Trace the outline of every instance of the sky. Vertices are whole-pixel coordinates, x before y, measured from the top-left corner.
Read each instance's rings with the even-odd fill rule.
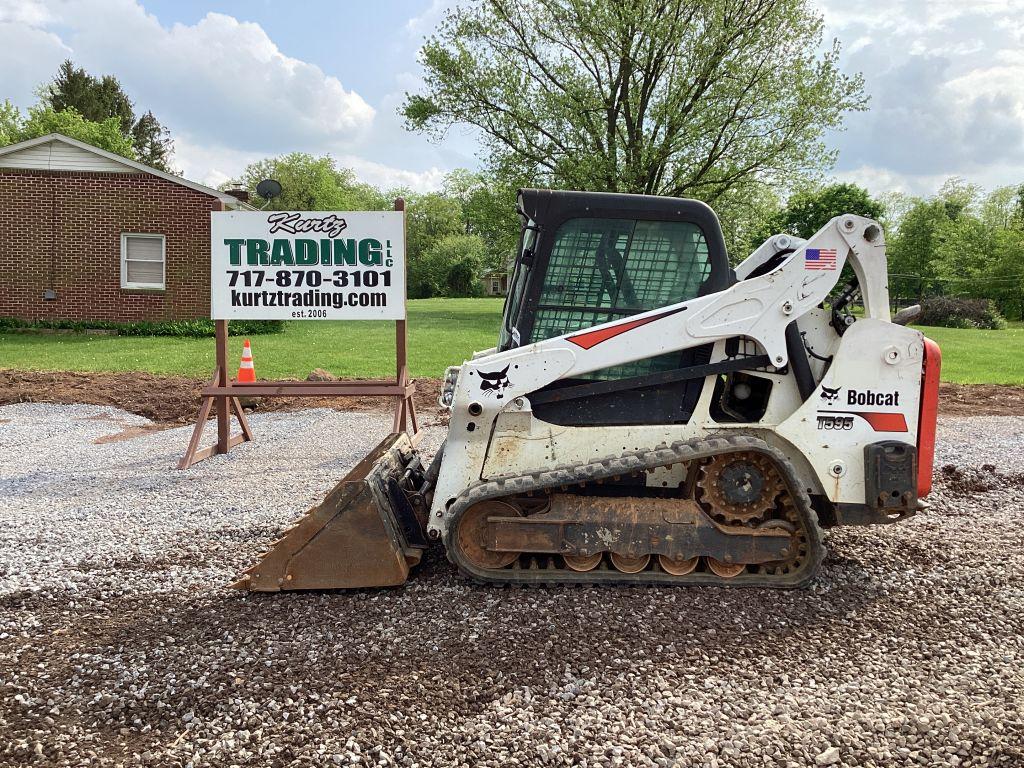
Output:
[[[476,136],[469,129],[455,129],[439,144],[404,129],[398,111],[406,92],[416,90],[422,81],[416,52],[455,0],[332,0],[216,2],[188,0],[0,0],[0,95],[23,109],[35,103],[35,88],[49,80],[66,57],[95,74],[115,74],[136,104],[136,111],[152,110],[175,137],[174,165],[188,178],[215,186],[236,176],[251,161],[291,151],[329,154],[364,180],[382,187],[406,186],[421,191],[436,189],[449,170],[478,167]],[[826,41],[840,39],[843,71],[863,73],[871,108],[847,117],[845,130],[828,134],[825,141],[840,154],[831,176],[863,185],[876,194],[895,191],[927,196],[953,175],[989,188],[1024,182],[1024,0],[819,0],[816,6],[826,21]]]

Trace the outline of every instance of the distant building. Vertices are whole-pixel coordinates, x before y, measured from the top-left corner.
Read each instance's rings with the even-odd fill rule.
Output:
[[[481,277],[483,287],[485,295],[492,296],[504,296],[508,295],[509,283],[515,267],[515,255],[510,255],[507,260],[503,269],[496,269],[485,272]]]
[[[157,321],[210,317],[210,211],[250,208],[237,197],[155,169],[60,134],[51,134],[0,148],[0,316],[30,320],[98,320],[120,322]]]
[[[485,294],[489,296],[503,296],[507,295],[508,289],[509,274],[507,270],[485,272],[482,276],[482,280]]]

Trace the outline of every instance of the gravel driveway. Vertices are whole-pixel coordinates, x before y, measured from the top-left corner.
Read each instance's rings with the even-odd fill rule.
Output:
[[[52,765],[307,765],[508,766],[1024,765],[1024,417],[941,419],[938,465],[957,466],[939,475],[928,513],[889,528],[845,529],[826,534],[830,555],[814,587],[800,592],[667,588],[484,588],[461,582],[441,555],[433,554],[405,588],[349,593],[247,595],[225,587],[289,521],[313,503],[388,430],[389,417],[318,410],[253,416],[258,441],[179,473],[172,468],[189,438],[187,428],[145,433],[146,420],[108,407],[19,404],[0,408],[0,763]],[[427,444],[442,439],[433,427]]]

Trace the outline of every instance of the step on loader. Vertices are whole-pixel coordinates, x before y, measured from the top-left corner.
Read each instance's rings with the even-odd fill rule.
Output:
[[[390,435],[238,581],[239,588],[262,591],[390,586],[403,583],[430,542],[440,542],[461,574],[485,583],[635,583],[799,587],[814,577],[825,555],[821,529],[839,525],[889,524],[917,513],[930,489],[940,362],[938,345],[906,325],[919,311],[911,307],[890,318],[884,233],[876,221],[854,215],[837,216],[807,240],[777,234],[732,268],[715,213],[700,201],[647,196],[524,189],[518,195],[521,236],[496,346],[446,371],[440,404],[451,411],[447,439],[426,467],[406,434]]]

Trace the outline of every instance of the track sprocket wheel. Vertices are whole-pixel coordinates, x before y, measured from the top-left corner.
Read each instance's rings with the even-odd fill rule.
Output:
[[[701,499],[709,509],[711,516],[728,523],[749,523],[758,521],[774,508],[776,498],[784,489],[784,484],[778,472],[769,458],[755,452],[737,452],[715,456],[701,466],[697,482],[702,494]]]

